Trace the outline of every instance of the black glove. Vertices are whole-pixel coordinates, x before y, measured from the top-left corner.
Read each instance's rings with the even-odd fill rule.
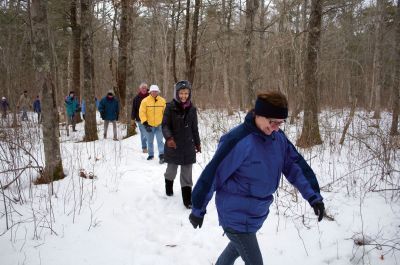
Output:
[[[104,121],[105,117],[105,113],[104,112],[100,112],[101,117]]]
[[[145,130],[150,133],[151,131],[152,133],[152,126],[149,125],[147,121],[142,124],[145,126]]]
[[[199,227],[199,230],[202,226],[204,217],[199,217],[195,216],[192,212],[189,216],[189,219],[192,225],[195,229],[198,227]]]
[[[319,216],[318,217],[318,222],[320,222],[323,218],[325,211],[324,203],[322,201],[318,201],[320,202],[317,202],[312,206],[314,210],[315,215]]]
[[[117,114],[116,117],[116,121],[120,120],[119,119],[119,114]]]

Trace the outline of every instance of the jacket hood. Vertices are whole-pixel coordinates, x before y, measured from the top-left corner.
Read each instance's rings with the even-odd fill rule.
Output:
[[[179,98],[179,91],[182,89],[188,89],[189,91],[189,96],[187,100],[187,102],[190,102],[191,100],[191,92],[192,92],[191,88],[186,88],[188,87],[183,88],[179,88],[177,89],[176,85],[174,88],[174,100],[179,103],[182,103]]]

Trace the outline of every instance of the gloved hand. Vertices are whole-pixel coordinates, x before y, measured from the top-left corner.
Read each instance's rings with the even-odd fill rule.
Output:
[[[116,121],[120,120],[119,119],[119,114],[117,114],[116,117]]]
[[[103,120],[105,119],[105,113],[104,112],[100,112],[100,115]]]
[[[199,144],[195,146],[196,153],[201,153],[201,145]]]
[[[177,142],[175,142],[173,137],[169,137],[171,138],[168,138],[166,143],[169,148],[173,148],[175,149],[177,148],[176,143]]]
[[[151,131],[152,133],[152,126],[149,125],[147,121],[142,124],[145,126],[145,130],[150,133]]]
[[[195,229],[198,227],[199,227],[199,230],[201,228],[203,223],[204,217],[199,217],[195,216],[192,212],[189,216],[189,219],[192,225]]]
[[[325,211],[324,203],[321,201],[319,201],[315,203],[312,206],[312,207],[314,210],[315,215],[319,216],[318,217],[318,222],[320,222],[323,218]]]

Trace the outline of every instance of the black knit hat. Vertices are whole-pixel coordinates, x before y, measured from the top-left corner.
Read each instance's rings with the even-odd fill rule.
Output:
[[[286,119],[288,116],[288,108],[276,106],[265,100],[259,98],[256,100],[255,107],[255,114],[259,116],[263,116],[269,118]]]

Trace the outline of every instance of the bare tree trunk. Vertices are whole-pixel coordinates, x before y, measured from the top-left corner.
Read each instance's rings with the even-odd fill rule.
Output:
[[[191,39],[191,46],[190,61],[189,68],[188,81],[193,84],[194,82],[195,73],[196,67],[197,54],[198,40],[198,31],[199,17],[201,0],[195,0],[195,8],[193,16],[192,32]]]
[[[125,122],[131,119],[127,117],[126,100],[126,95],[127,61],[127,52],[128,44],[130,40],[130,31],[128,27],[129,23],[129,14],[128,10],[131,3],[131,0],[121,0],[121,7],[120,30],[119,44],[118,67],[118,75],[117,83],[118,87],[116,91],[120,101],[121,107],[121,113],[122,121]]]
[[[186,5],[186,11],[184,35],[184,43],[185,63],[186,67],[185,69],[185,73],[186,79],[189,79],[190,58],[189,43],[189,38],[190,18],[190,7],[191,1],[189,0],[187,0]]]
[[[80,100],[81,98],[81,86],[80,82],[81,74],[80,70],[81,58],[81,31],[80,26],[78,22],[78,10],[79,0],[71,0],[70,9],[70,23],[72,31],[72,44],[73,48],[72,63],[72,89],[75,93],[77,99]],[[76,115],[76,121],[81,123],[81,117],[78,115]]]
[[[176,37],[179,26],[181,10],[181,0],[179,0],[177,9],[175,9],[175,4],[173,5],[172,20],[171,18],[172,22],[174,28],[172,34],[172,49],[171,53],[172,67],[172,75],[174,79],[174,83],[178,82],[178,80],[176,70]]]
[[[317,64],[317,59],[320,48],[321,25],[322,21],[322,0],[311,0],[311,13],[308,28],[308,36],[307,55],[304,68],[305,69],[304,78],[305,82],[304,95],[304,117],[302,131],[300,138],[297,141],[297,145],[304,148],[314,146],[322,143],[319,129],[318,118],[318,90],[317,73],[318,69]]]
[[[45,160],[45,167],[41,178],[37,180],[37,183],[48,183],[60,179],[64,177],[60,148],[57,103],[55,95],[55,89],[52,78],[52,65],[51,58],[53,57],[51,53],[51,47],[49,41],[49,31],[47,15],[47,1],[41,0],[33,0],[31,8],[32,28],[32,45],[34,65],[36,70],[36,83],[41,87],[42,99],[42,110],[45,115],[43,115],[43,140]]]
[[[381,104],[381,92],[383,88],[383,79],[382,52],[383,54],[382,47],[383,40],[384,20],[384,0],[377,0],[377,20],[375,24],[375,44],[373,66],[373,89],[375,97],[374,106],[374,113],[373,118],[378,119],[380,118]]]
[[[230,86],[229,79],[229,68],[231,52],[230,45],[231,41],[231,37],[230,20],[232,9],[231,10],[232,4],[232,0],[229,1],[229,8],[227,8],[225,0],[222,0],[222,20],[220,32],[221,30],[223,37],[222,43],[223,41],[222,66],[223,88],[223,93],[226,104],[228,110],[228,114],[231,115],[233,114]]]
[[[118,9],[117,4],[114,3],[114,1],[113,1],[113,5],[114,11],[112,31],[111,35],[110,52],[109,66],[112,77],[113,82],[116,82],[117,77],[114,71],[115,64],[114,59],[114,40],[116,32],[116,28],[117,14],[118,14],[117,9]]]
[[[395,20],[396,33],[395,50],[395,56],[394,54],[396,64],[395,67],[394,83],[392,95],[393,105],[393,113],[391,127],[390,131],[390,135],[399,135],[398,127],[399,117],[399,106],[400,98],[399,94],[400,86],[400,0],[397,0],[397,4]]]
[[[303,64],[302,64],[305,60],[305,54],[306,40],[307,40],[305,32],[302,32],[300,40],[295,40],[295,43],[300,43],[297,45],[299,47],[299,51],[295,51],[295,77],[294,94],[294,98],[295,98],[290,119],[290,123],[293,123],[300,113],[303,107],[304,99],[303,101],[304,83],[304,77]],[[305,31],[307,27],[307,12],[308,0],[303,0],[301,11],[302,12],[298,12],[296,20],[296,34],[300,34],[300,14],[302,19],[302,30]]]
[[[259,0],[246,0],[246,20],[244,34],[245,59],[244,69],[246,77],[247,97],[247,107],[253,106],[256,98],[255,81],[252,63],[253,52],[254,26],[254,22],[256,13],[259,6]]]
[[[94,69],[93,62],[93,44],[92,17],[93,4],[92,0],[81,0],[81,17],[82,43],[83,65],[83,74],[84,78],[83,82],[84,94],[84,98],[86,103],[85,126],[85,134],[84,141],[93,141],[98,140],[96,121],[96,108],[94,98],[95,98],[93,82],[93,74]]]

